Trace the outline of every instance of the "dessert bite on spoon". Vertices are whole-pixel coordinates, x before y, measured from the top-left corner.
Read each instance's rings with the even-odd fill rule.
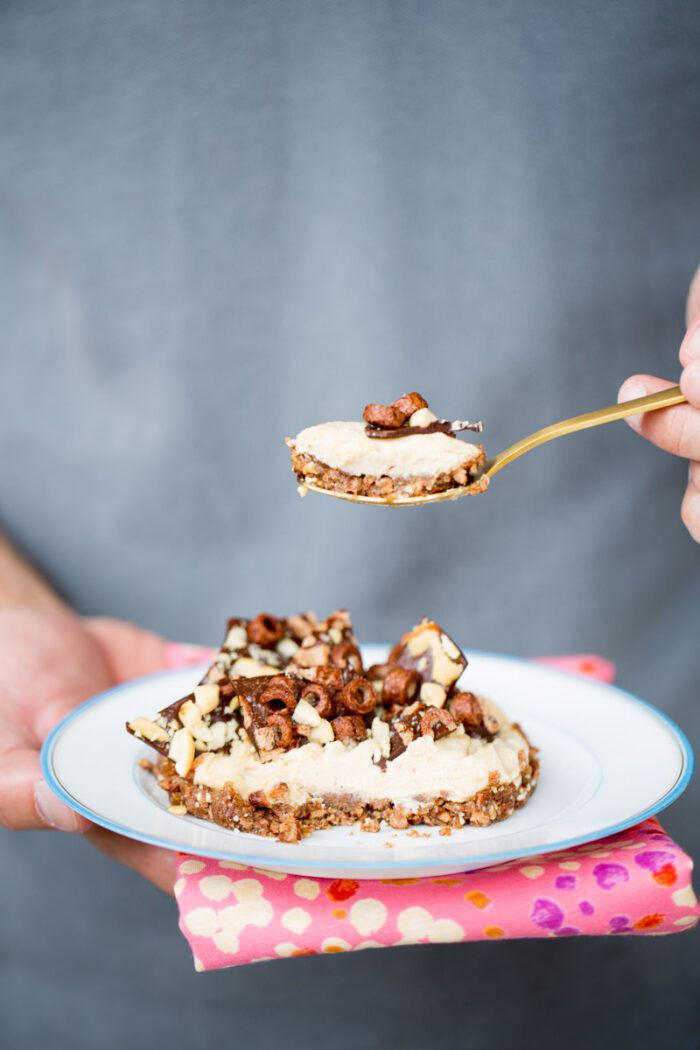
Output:
[[[556,423],[535,432],[487,461],[483,446],[456,439],[456,434],[470,431],[480,433],[483,429],[482,421],[440,420],[431,412],[425,399],[417,391],[404,395],[390,405],[367,404],[361,421],[340,421],[323,423],[303,429],[295,439],[286,438],[301,496],[312,491],[359,503],[393,506],[417,506],[486,492],[492,475],[530,449],[560,436],[640,413],[662,409],[686,401],[678,386],[672,386],[654,394],[600,409]]]
[[[286,439],[302,494],[309,490],[359,502],[399,505],[421,502],[458,491],[481,492],[488,487],[488,477],[477,477],[485,459],[484,446],[456,439],[457,433],[473,431],[480,434],[484,426],[479,422],[441,420],[429,409],[427,401],[416,391],[401,397],[390,405],[369,404],[364,408],[363,421],[340,421],[323,423],[303,429],[295,439]]]

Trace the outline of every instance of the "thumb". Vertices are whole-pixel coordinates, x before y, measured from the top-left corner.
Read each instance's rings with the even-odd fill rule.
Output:
[[[681,404],[659,411],[654,411],[627,417],[626,422],[645,438],[662,449],[674,455],[688,459],[695,459],[700,442],[700,414],[692,404]],[[667,380],[649,375],[637,375],[629,378],[623,384],[618,395],[618,401],[622,402],[669,388],[673,384]]]
[[[617,399],[618,403],[622,403],[643,397],[652,392],[649,388],[647,381],[651,377],[644,377],[637,375],[633,375],[624,381],[619,390]],[[625,417],[625,422],[636,431],[639,432],[641,428],[642,415],[638,414]]]

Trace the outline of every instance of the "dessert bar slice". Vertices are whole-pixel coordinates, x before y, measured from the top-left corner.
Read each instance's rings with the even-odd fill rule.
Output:
[[[468,485],[473,493],[485,491],[489,478],[476,476],[485,458],[483,446],[456,440],[456,433],[467,430],[482,431],[482,423],[440,420],[430,411],[424,398],[415,392],[404,396],[390,405],[368,404],[363,412],[364,421],[337,421],[318,424],[302,430],[295,439],[288,439],[293,468],[302,487],[307,483],[332,491],[364,496],[375,496],[389,501],[399,497],[428,495]]]
[[[359,822],[364,830],[378,830],[383,820],[394,829],[422,823],[449,829],[469,824],[484,825],[506,817],[529,798],[537,779],[537,758],[524,733],[487,699],[460,690],[460,678],[468,662],[459,648],[433,620],[424,619],[391,650],[388,662],[364,672],[347,613],[341,610],[320,623],[310,616],[302,618],[312,629],[299,640],[299,624],[294,639],[299,648],[274,668],[262,658],[263,648],[270,658],[272,638],[251,656],[250,625],[261,621],[230,620],[223,650],[231,657],[230,666],[222,667],[221,652],[199,687],[150,719],[135,719],[127,728],[161,753],[156,775],[175,807],[221,825],[293,842],[315,829]],[[277,653],[292,620],[265,619],[278,637],[274,644]],[[266,673],[238,674],[241,660],[264,665]],[[231,638],[231,630],[245,627],[246,639],[237,633]]]

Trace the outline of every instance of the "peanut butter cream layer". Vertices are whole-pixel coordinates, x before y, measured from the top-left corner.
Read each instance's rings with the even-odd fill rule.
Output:
[[[488,784],[466,799],[450,799],[440,795],[412,799],[366,798],[354,791],[329,793],[295,804],[288,800],[284,789],[261,805],[255,795],[246,798],[240,795],[230,781],[217,788],[193,782],[192,773],[186,779],[177,775],[171,762],[163,760],[158,771],[159,784],[168,792],[173,805],[184,805],[189,814],[237,830],[276,838],[285,842],[295,842],[315,830],[341,825],[358,824],[363,831],[378,832],[383,823],[397,829],[422,824],[441,827],[445,833],[468,825],[485,826],[508,817],[528,800],[537,783],[539,763],[533,750],[521,755],[519,776],[503,783],[495,773]]]
[[[296,451],[310,456],[332,468],[356,475],[387,476],[393,478],[422,477],[451,472],[478,463],[480,454],[480,447],[443,434],[409,435],[390,442],[369,438],[365,432],[365,423],[357,421],[337,421],[318,424],[301,431],[295,442]]]

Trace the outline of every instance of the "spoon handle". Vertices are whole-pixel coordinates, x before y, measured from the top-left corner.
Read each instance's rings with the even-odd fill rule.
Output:
[[[483,473],[490,477],[504,466],[539,445],[558,437],[632,415],[677,405],[686,401],[677,384],[651,395],[603,408],[556,423],[539,430],[516,443],[486,462]]]

